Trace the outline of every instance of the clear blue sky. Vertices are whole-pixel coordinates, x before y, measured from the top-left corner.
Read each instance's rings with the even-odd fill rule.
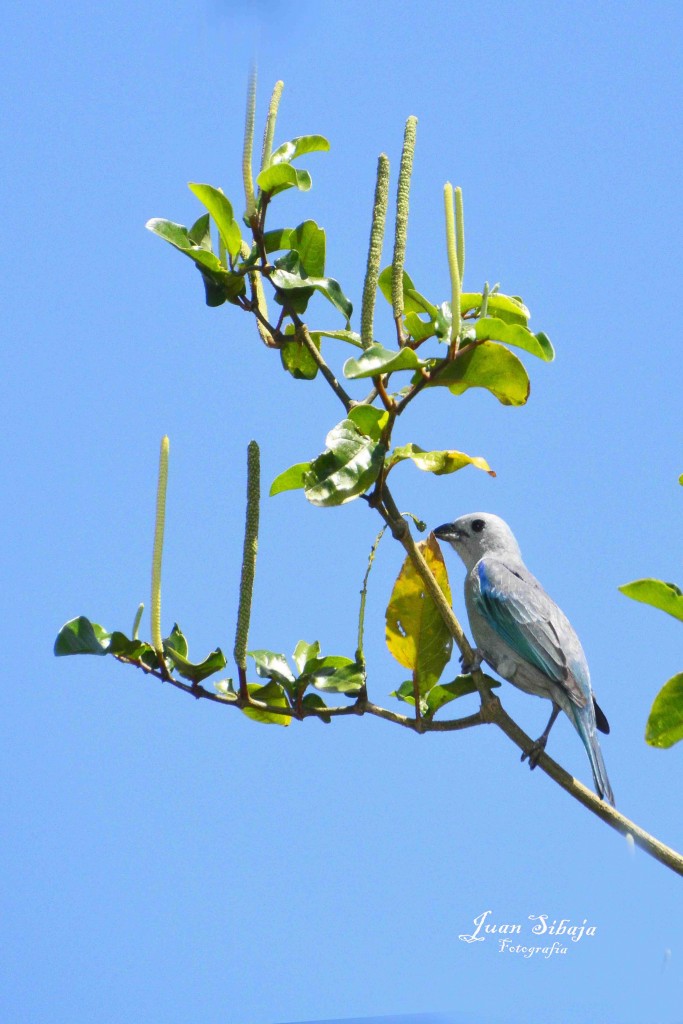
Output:
[[[620,809],[664,840],[683,849],[682,746],[662,753],[644,745],[644,725],[654,694],[683,664],[678,624],[619,595],[617,585],[645,574],[683,582],[680,314],[681,7],[672,3],[296,3],[40,4],[29,0],[6,11],[2,80],[5,243],[1,252],[4,335],[2,480],[4,684],[2,688],[2,1019],[17,1024],[253,1024],[397,1014],[452,1013],[469,1022],[679,1022],[683,965],[681,880],[627,844],[542,775],[520,765],[517,751],[494,728],[419,737],[374,718],[267,728],[207,702],[196,702],[105,659],[52,659],[53,636],[64,621],[82,612],[111,628],[129,628],[138,601],[147,599],[158,442],[164,432],[172,438],[163,625],[179,620],[197,657],[233,637],[242,529],[245,447],[252,436],[261,442],[266,483],[286,466],[316,454],[340,413],[322,385],[293,381],[260,346],[252,325],[233,308],[208,309],[192,266],[142,228],[152,215],[190,223],[200,212],[186,181],[220,184],[240,210],[240,146],[246,75],[254,53],[261,68],[260,116],[274,80],[286,80],[277,139],[318,131],[331,139],[331,153],[310,157],[313,192],[281,198],[282,222],[313,217],[328,230],[328,268],[359,306],[377,153],[385,149],[396,169],[406,116],[419,116],[407,266],[436,302],[448,296],[440,191],[447,178],[464,186],[468,240],[466,285],[475,290],[487,279],[524,298],[558,350],[552,366],[526,360],[533,382],[528,407],[505,409],[483,391],[414,405],[397,440],[485,455],[499,476],[469,470],[439,480],[402,466],[394,480],[399,503],[435,525],[471,510],[496,511],[512,524],[529,565],[572,619],[585,645],[597,694],[613,726],[602,747]],[[251,644],[289,652],[300,638],[319,639],[327,652],[353,652],[357,593],[376,524],[364,503],[319,511],[296,492],[265,500]],[[564,956],[531,960],[458,939],[486,909],[497,922],[522,922],[539,913],[597,927]],[[382,703],[405,676],[385,651],[383,610],[402,556],[389,539],[379,553],[369,604],[367,635],[372,694]],[[549,752],[589,784],[588,760],[566,719],[553,732]],[[546,723],[546,705],[504,686],[504,704],[532,736]],[[452,557],[449,568],[459,613],[462,567]]]

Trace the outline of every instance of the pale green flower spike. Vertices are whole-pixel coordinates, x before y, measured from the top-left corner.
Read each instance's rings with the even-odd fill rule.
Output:
[[[397,201],[394,254],[392,264],[392,302],[394,319],[399,320],[404,310],[403,291],[403,276],[406,250],[410,184],[415,146],[417,118],[411,115],[406,122],[397,191]]]
[[[165,517],[166,496],[168,475],[169,445],[169,436],[164,436],[161,441],[157,495],[155,528],[153,554],[151,604],[151,634],[153,647],[163,666],[163,647],[161,629],[161,575]]]
[[[464,279],[465,257],[464,218],[463,209],[463,205],[462,190],[459,186],[455,188],[455,208],[456,230],[456,236],[458,259],[461,286]]]
[[[361,339],[363,348],[367,348],[373,343],[375,302],[380,268],[388,201],[389,179],[389,159],[385,154],[381,154],[378,159],[376,187],[375,191],[369,249],[363,290],[361,314]]]
[[[239,669],[246,669],[246,657],[258,542],[260,487],[260,453],[258,443],[252,440],[248,446],[247,506],[239,602],[234,650],[234,658]]]
[[[255,117],[256,95],[256,69],[252,68],[249,79],[245,123],[242,168],[246,206],[246,215],[249,220],[254,214],[256,209],[252,171],[252,159]]]
[[[446,238],[448,259],[451,284],[451,309],[452,313],[451,344],[457,345],[460,329],[460,314],[461,276],[456,245],[456,235],[454,201],[454,190],[448,181],[444,186],[444,200],[446,227]]]
[[[280,101],[284,85],[283,81],[279,80],[275,85],[271,97],[263,139],[261,161],[261,170],[265,169],[268,165],[271,156],[277,116]]]

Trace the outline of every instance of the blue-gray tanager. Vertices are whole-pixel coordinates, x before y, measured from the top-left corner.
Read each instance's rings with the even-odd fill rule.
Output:
[[[524,565],[518,543],[508,525],[495,514],[473,513],[434,529],[435,536],[451,545],[466,565],[465,598],[471,630],[477,647],[474,668],[484,660],[500,675],[524,691],[551,699],[553,707],[548,725],[528,756],[531,768],[535,768],[560,709],[566,713],[580,735],[588,754],[598,794],[614,805],[614,799],[595,730],[609,733],[609,726],[592,693],[587,662],[579,640],[567,618]]]

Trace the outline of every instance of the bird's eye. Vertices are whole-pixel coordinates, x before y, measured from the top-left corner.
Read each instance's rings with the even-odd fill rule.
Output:
[[[483,531],[485,527],[485,523],[482,519],[477,519],[472,522],[472,529],[475,533],[479,533]]]

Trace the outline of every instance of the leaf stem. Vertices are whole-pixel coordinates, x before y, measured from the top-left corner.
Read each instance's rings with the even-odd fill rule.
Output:
[[[326,381],[340,400],[347,412],[351,409],[354,404],[350,397],[335,376],[311,337],[307,326],[296,313],[287,308],[288,313],[295,327],[296,333],[301,339],[317,365]]]

